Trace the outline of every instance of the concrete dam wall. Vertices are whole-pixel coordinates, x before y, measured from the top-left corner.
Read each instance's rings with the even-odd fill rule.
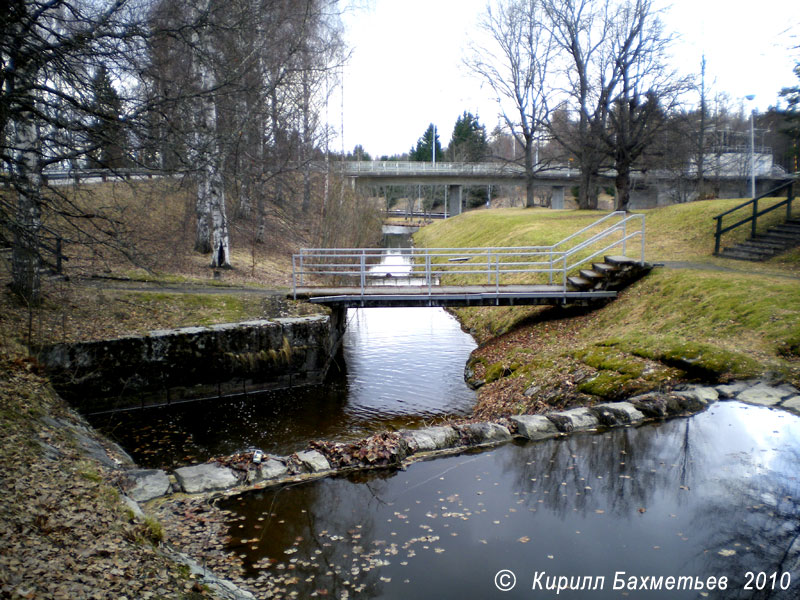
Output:
[[[331,315],[273,319],[156,331],[140,336],[130,336],[107,340],[58,344],[42,348],[39,356],[57,390],[82,412],[93,412],[170,402],[322,382],[343,334],[345,321],[344,311],[333,311]]]

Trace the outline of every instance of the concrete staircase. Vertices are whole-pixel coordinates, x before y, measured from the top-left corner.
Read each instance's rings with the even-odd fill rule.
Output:
[[[784,223],[770,228],[764,233],[751,238],[734,246],[725,248],[720,252],[719,256],[731,259],[753,261],[762,261],[800,245],[800,219],[790,219]]]
[[[647,262],[643,265],[637,260],[623,256],[615,256],[605,256],[603,262],[593,263],[590,269],[581,269],[578,275],[567,277],[567,286],[574,291],[587,291],[608,290],[617,291],[622,289],[649,273],[653,266]]]

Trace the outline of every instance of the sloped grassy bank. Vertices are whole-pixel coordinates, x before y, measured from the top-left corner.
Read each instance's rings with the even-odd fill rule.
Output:
[[[737,201],[713,201],[647,210],[647,261],[667,264],[622,292],[614,302],[590,312],[550,307],[467,308],[453,311],[481,345],[473,352],[465,373],[469,383],[480,390],[474,417],[495,418],[621,399],[653,390],[667,390],[688,380],[715,383],[737,379],[800,382],[800,282],[797,250],[762,264],[740,263],[713,258],[713,215],[735,205]],[[596,219],[600,214],[570,211],[502,210],[478,211],[426,227],[415,236],[417,245],[435,247],[551,244]]]

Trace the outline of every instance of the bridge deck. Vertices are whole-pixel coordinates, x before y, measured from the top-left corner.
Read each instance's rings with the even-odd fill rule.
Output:
[[[377,286],[362,288],[356,287],[297,287],[295,296],[300,299],[306,299],[313,303],[342,306],[349,308],[382,307],[485,306],[537,305],[588,304],[595,301],[616,298],[616,291],[593,291],[589,292],[565,291],[562,286],[546,285],[477,285],[470,286]]]

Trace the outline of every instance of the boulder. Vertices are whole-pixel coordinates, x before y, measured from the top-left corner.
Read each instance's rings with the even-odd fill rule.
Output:
[[[668,398],[666,394],[655,392],[650,392],[645,394],[638,396],[629,399],[629,402],[638,410],[644,414],[647,418],[662,418],[666,417],[668,413],[667,406],[667,402]]]
[[[739,393],[747,389],[751,384],[744,382],[734,382],[736,383],[718,385],[715,388],[718,393],[720,398],[727,399],[735,398]]]
[[[499,443],[511,440],[511,434],[507,428],[496,423],[490,422],[480,422],[465,425],[461,427],[462,433],[469,443],[475,444],[494,443]]]
[[[645,415],[629,402],[614,402],[599,404],[589,408],[595,414],[602,425],[611,427],[629,424],[639,422],[645,419]]]
[[[330,465],[327,459],[319,452],[315,450],[309,450],[307,451],[297,452],[296,455],[305,469],[306,469],[310,472],[315,473],[330,470]]]
[[[454,447],[458,441],[458,433],[450,426],[440,426],[421,429],[420,431],[431,437],[435,445],[435,449],[444,449]]]
[[[431,434],[423,430],[406,430],[400,433],[406,441],[411,451],[415,453],[418,452],[432,451],[437,449],[437,445]]]
[[[177,469],[176,468],[175,475],[182,489],[187,493],[202,493],[212,491],[228,489],[236,485],[238,481],[236,476],[232,470],[215,463],[206,463]]]
[[[169,478],[165,472],[157,469],[151,470],[131,470],[126,472],[126,484],[130,486],[126,492],[129,497],[137,502],[146,502],[150,500],[167,494],[170,490],[170,483]]]
[[[787,399],[782,402],[781,406],[786,409],[797,414],[800,414],[800,395]]]
[[[599,423],[597,416],[589,409],[584,407],[580,407],[557,413],[553,413],[568,419],[571,423],[571,427],[569,427],[569,431],[582,431],[596,429]]]
[[[786,391],[769,385],[765,383],[761,382],[741,392],[737,395],[736,399],[742,402],[765,406],[773,406],[779,403],[782,399],[788,395]]]
[[[288,468],[284,463],[274,459],[269,459],[261,464],[259,468],[261,478],[266,479],[274,479],[287,474]]]
[[[542,415],[519,415],[510,417],[509,420],[516,424],[519,435],[531,440],[536,440],[550,438],[558,435],[559,431],[551,420]]]

